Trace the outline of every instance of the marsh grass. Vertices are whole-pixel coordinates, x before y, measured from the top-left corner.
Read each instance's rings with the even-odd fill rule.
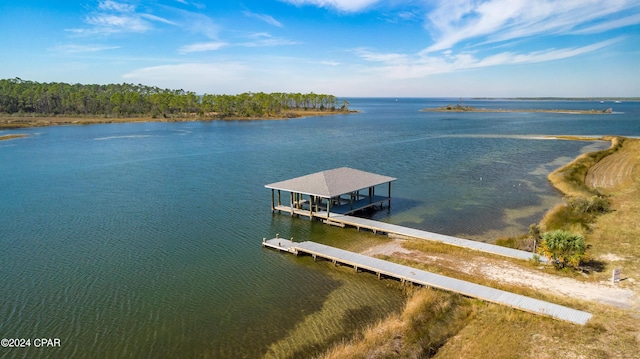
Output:
[[[411,295],[402,311],[365,329],[351,341],[345,341],[334,346],[319,358],[325,359],[358,358],[563,358],[636,358],[638,345],[637,337],[640,332],[637,316],[631,316],[624,310],[593,303],[587,303],[574,299],[564,298],[562,304],[586,310],[594,314],[593,319],[585,326],[571,324],[471,298],[427,288],[410,287]]]
[[[432,358],[448,340],[459,332],[474,315],[474,302],[461,296],[427,288],[410,287],[409,291],[414,292],[406,304],[403,311],[379,323],[364,330],[360,336],[353,341],[340,343],[331,349],[320,358],[326,359],[347,358],[357,359],[362,358]]]
[[[528,235],[523,235],[515,237],[508,237],[500,238],[496,239],[496,245],[511,248],[532,252],[534,248],[534,239]]]

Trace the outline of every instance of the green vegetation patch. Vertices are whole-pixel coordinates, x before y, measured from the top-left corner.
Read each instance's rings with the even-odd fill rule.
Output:
[[[212,118],[227,118],[231,117],[248,118],[266,117],[282,115],[290,118],[295,111],[348,111],[348,100],[339,101],[334,95],[307,93],[245,93],[237,95],[221,95],[205,94],[201,96],[189,91],[165,89],[137,84],[116,84],[102,85],[92,84],[42,83],[15,79],[0,79],[0,114],[12,116],[103,116],[112,117],[149,116],[153,118],[166,118],[198,116]]]

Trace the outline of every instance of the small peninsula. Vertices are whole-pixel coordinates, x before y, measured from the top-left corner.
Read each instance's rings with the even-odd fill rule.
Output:
[[[138,84],[110,84],[106,85],[90,84],[42,83],[16,78],[12,79],[0,79],[0,129],[60,125],[70,125],[127,122],[170,122],[226,120],[284,119],[350,113],[348,101],[338,99],[335,95],[310,93],[255,93],[251,92],[234,95],[196,94],[190,91],[166,89]]]
[[[526,112],[545,113],[582,114],[611,114],[613,111],[611,107],[604,110],[597,110],[593,109],[589,110],[554,109],[501,109],[477,108],[473,106],[467,106],[458,104],[456,105],[450,105],[433,108],[428,108],[420,110],[422,112],[482,112],[489,113],[512,112],[522,113]]]
[[[0,135],[0,141],[4,140],[8,140],[21,138],[28,137],[28,135],[24,134],[12,134],[10,135]]]

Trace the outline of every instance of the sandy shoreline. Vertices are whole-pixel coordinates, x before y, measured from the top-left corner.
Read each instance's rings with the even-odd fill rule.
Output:
[[[32,117],[22,116],[9,116],[11,115],[0,116],[0,129],[9,129],[52,126],[69,125],[80,125],[101,124],[124,123],[151,122],[197,122],[220,121],[244,121],[267,120],[282,120],[320,116],[328,116],[345,114],[358,113],[359,111],[352,110],[346,111],[332,111],[296,110],[287,112],[276,116],[250,117],[236,117],[220,118],[213,115],[195,116],[197,115],[188,115],[184,117],[162,117],[154,118],[150,116],[130,117],[93,117],[81,116],[77,117],[71,116],[36,116]]]

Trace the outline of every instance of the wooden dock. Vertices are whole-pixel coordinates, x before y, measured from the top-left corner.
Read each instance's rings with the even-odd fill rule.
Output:
[[[354,227],[359,230],[362,228],[370,230],[376,233],[383,233],[426,240],[441,242],[447,244],[513,258],[528,260],[534,258],[535,253],[509,248],[487,243],[440,234],[411,228],[393,224],[353,216],[330,213],[332,214],[323,222],[343,227],[348,226]],[[540,262],[547,262],[547,258],[539,257]]]
[[[268,240],[264,239],[262,246],[288,252],[296,255],[303,254],[311,255],[315,260],[319,258],[331,261],[336,265],[340,264],[353,267],[356,271],[362,270],[372,272],[380,278],[384,276],[406,282],[427,286],[457,293],[467,296],[529,312],[577,324],[584,325],[591,318],[592,314],[563,306],[508,292],[464,281],[436,274],[364,255],[309,241],[297,242],[282,238],[275,238]]]

